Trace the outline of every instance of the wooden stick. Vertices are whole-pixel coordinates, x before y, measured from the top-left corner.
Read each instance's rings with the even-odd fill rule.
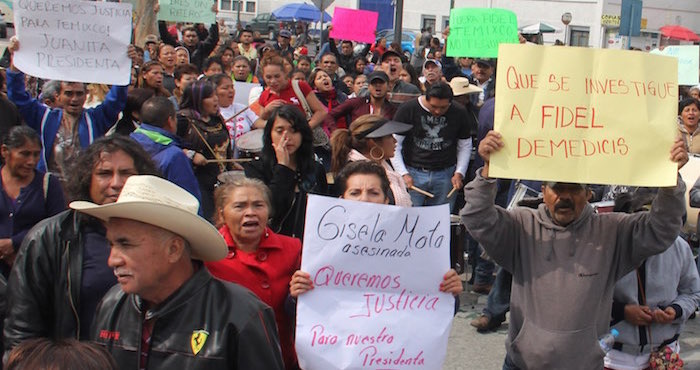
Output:
[[[459,188],[453,187],[453,189],[447,194],[446,198],[449,199],[458,189]]]
[[[409,187],[409,190],[413,190],[417,192],[430,198],[434,198],[434,195],[424,190],[414,186]]]
[[[250,104],[243,109],[225,121],[225,123],[227,123],[231,121],[239,115],[244,112],[250,108]]]
[[[209,163],[230,163],[245,162],[249,162],[254,160],[251,158],[239,158],[237,159],[207,159],[206,162]]]

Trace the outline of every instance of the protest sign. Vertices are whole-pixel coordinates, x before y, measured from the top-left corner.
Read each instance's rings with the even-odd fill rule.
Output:
[[[339,40],[350,40],[365,43],[374,43],[378,17],[378,13],[373,11],[352,9],[340,7],[335,7],[332,22],[333,27],[330,33],[330,37]]]
[[[479,8],[460,8],[450,10],[450,32],[447,41],[447,56],[456,57],[479,57],[494,58],[498,56],[498,46],[502,43],[519,43],[516,14],[509,10],[495,8],[491,9]]]
[[[409,208],[360,202],[310,195],[308,200],[302,260],[302,270],[310,273],[315,288],[299,297],[297,307],[296,348],[301,367],[308,370],[324,369],[440,369],[444,360],[454,309],[454,299],[451,294],[439,292],[439,285],[449,268],[450,226],[448,205]]]
[[[676,60],[670,58],[631,51],[527,45],[500,45],[494,126],[503,136],[505,147],[490,157],[489,176],[549,181],[646,186],[672,186],[676,184],[677,165],[669,159],[669,151],[676,135],[676,124],[678,93]]]
[[[132,5],[108,2],[75,1],[67,0],[14,0],[14,23],[17,36],[20,41],[20,48],[14,55],[13,64],[25,73],[46,79],[52,79],[120,85],[128,85],[130,80],[131,62],[127,55],[127,49],[131,39],[132,17]]]
[[[212,10],[212,4],[211,0],[159,0],[160,8],[158,15],[158,20],[183,22],[202,23],[207,25],[215,23],[215,14]]]
[[[260,87],[260,84],[256,83],[251,83],[236,81],[234,81],[234,85],[235,93],[234,102],[247,106],[251,103],[249,97],[251,90],[257,87]]]
[[[699,80],[700,56],[700,45],[673,45],[671,46],[666,46],[663,50],[655,49],[650,52],[652,54],[664,55],[673,57],[678,60],[678,85],[697,85]]]

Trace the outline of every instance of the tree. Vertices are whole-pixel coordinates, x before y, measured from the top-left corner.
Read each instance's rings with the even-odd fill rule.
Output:
[[[157,4],[159,0],[131,0],[132,4],[134,4],[133,17],[133,35],[134,45],[141,47],[144,47],[145,39],[147,35],[152,34],[158,35],[157,19],[156,14],[153,9]]]

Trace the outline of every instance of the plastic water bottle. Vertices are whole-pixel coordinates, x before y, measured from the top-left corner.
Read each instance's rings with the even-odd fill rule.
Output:
[[[611,332],[606,334],[599,339],[599,344],[602,350],[606,353],[613,349],[613,346],[615,342],[615,339],[619,336],[619,332],[614,328],[609,331]]]

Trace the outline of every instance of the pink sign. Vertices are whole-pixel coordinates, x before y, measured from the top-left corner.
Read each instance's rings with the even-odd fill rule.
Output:
[[[339,40],[349,40],[367,43],[374,43],[378,17],[378,13],[373,11],[351,9],[349,8],[335,7],[332,22],[333,27],[330,33],[330,37]]]

